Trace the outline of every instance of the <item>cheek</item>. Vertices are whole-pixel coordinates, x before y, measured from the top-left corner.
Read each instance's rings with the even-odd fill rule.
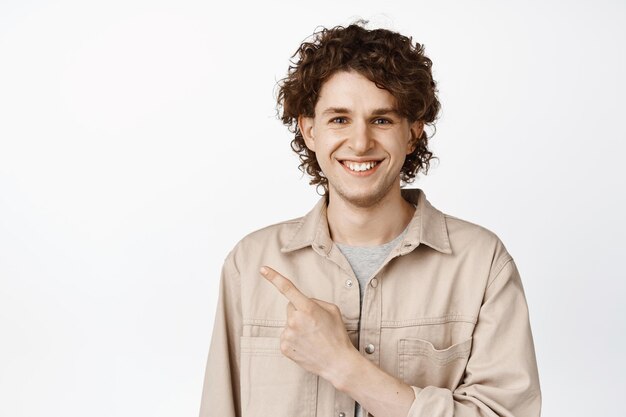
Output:
[[[321,170],[326,174],[330,173],[332,169],[332,160],[331,160],[327,158],[321,157],[317,157],[318,164]]]
[[[411,153],[415,150],[415,145],[413,141],[407,140],[407,142],[403,143],[402,149],[405,155],[407,155]]]
[[[320,160],[325,160],[330,159],[339,146],[340,140],[336,139],[331,132],[325,132],[325,134],[317,137],[315,141],[315,149],[316,157]]]
[[[388,148],[389,153],[393,155],[397,158],[404,158],[411,150],[409,145],[405,143],[394,143],[393,147]]]
[[[331,163],[329,157],[328,153],[321,147],[318,146],[318,151],[315,152],[315,157],[321,169],[324,170]]]

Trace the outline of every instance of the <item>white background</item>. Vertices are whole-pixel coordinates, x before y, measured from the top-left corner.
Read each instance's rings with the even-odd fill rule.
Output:
[[[319,26],[347,25],[359,16],[425,44],[439,88],[443,110],[431,145],[440,161],[415,183],[438,209],[489,228],[502,239],[520,269],[529,305],[544,399],[543,416],[617,415],[623,409],[626,296],[625,250],[624,99],[626,92],[626,5],[620,1],[407,1],[386,4],[367,1],[258,2],[158,1],[1,1],[0,6],[0,417],[197,416],[223,258],[236,242],[253,229],[305,214],[319,197],[297,169],[297,157],[289,147],[291,136],[275,117],[274,84],[285,75],[291,54]]]

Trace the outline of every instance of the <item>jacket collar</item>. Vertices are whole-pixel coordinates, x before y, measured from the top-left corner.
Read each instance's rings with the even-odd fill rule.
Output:
[[[400,246],[400,255],[410,252],[422,243],[447,255],[452,253],[444,214],[430,204],[426,198],[423,190],[417,189],[402,189],[401,194],[409,202],[417,205],[414,215],[409,224],[407,232]],[[291,252],[311,245],[315,250],[327,255],[332,248],[333,243],[329,233],[327,218],[327,196],[322,196],[318,202],[309,213],[300,220],[297,230],[291,239],[281,248],[281,252]]]

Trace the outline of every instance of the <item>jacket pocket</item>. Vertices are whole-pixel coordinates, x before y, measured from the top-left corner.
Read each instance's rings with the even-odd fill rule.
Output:
[[[399,356],[398,367],[398,375],[405,383],[418,387],[435,386],[452,390],[456,389],[464,375],[472,344],[471,338],[442,350],[436,349],[431,342],[421,339],[400,339],[398,343],[398,352]]]
[[[315,417],[317,400],[317,390],[318,376],[306,371],[290,359],[284,356],[280,349],[280,339],[273,337],[255,337],[241,336],[241,393],[242,417]]]

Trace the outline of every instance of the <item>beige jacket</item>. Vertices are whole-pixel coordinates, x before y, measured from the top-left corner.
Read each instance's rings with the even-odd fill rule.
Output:
[[[324,379],[303,369],[280,352],[279,337],[286,323],[286,298],[257,272],[262,264],[269,265],[291,280],[305,295],[337,304],[342,313],[347,332],[360,353],[385,371],[412,386],[416,396],[408,415],[413,417],[490,416],[534,417],[540,415],[541,393],[526,300],[519,273],[513,259],[497,236],[485,228],[443,213],[432,206],[420,189],[402,189],[403,197],[418,206],[404,238],[370,280],[364,294],[362,315],[360,320],[358,282],[349,264],[329,237],[325,197],[304,217],[270,226],[252,233],[241,240],[226,258],[221,277],[217,310],[207,364],[200,409],[200,417],[354,417],[355,401]]]

